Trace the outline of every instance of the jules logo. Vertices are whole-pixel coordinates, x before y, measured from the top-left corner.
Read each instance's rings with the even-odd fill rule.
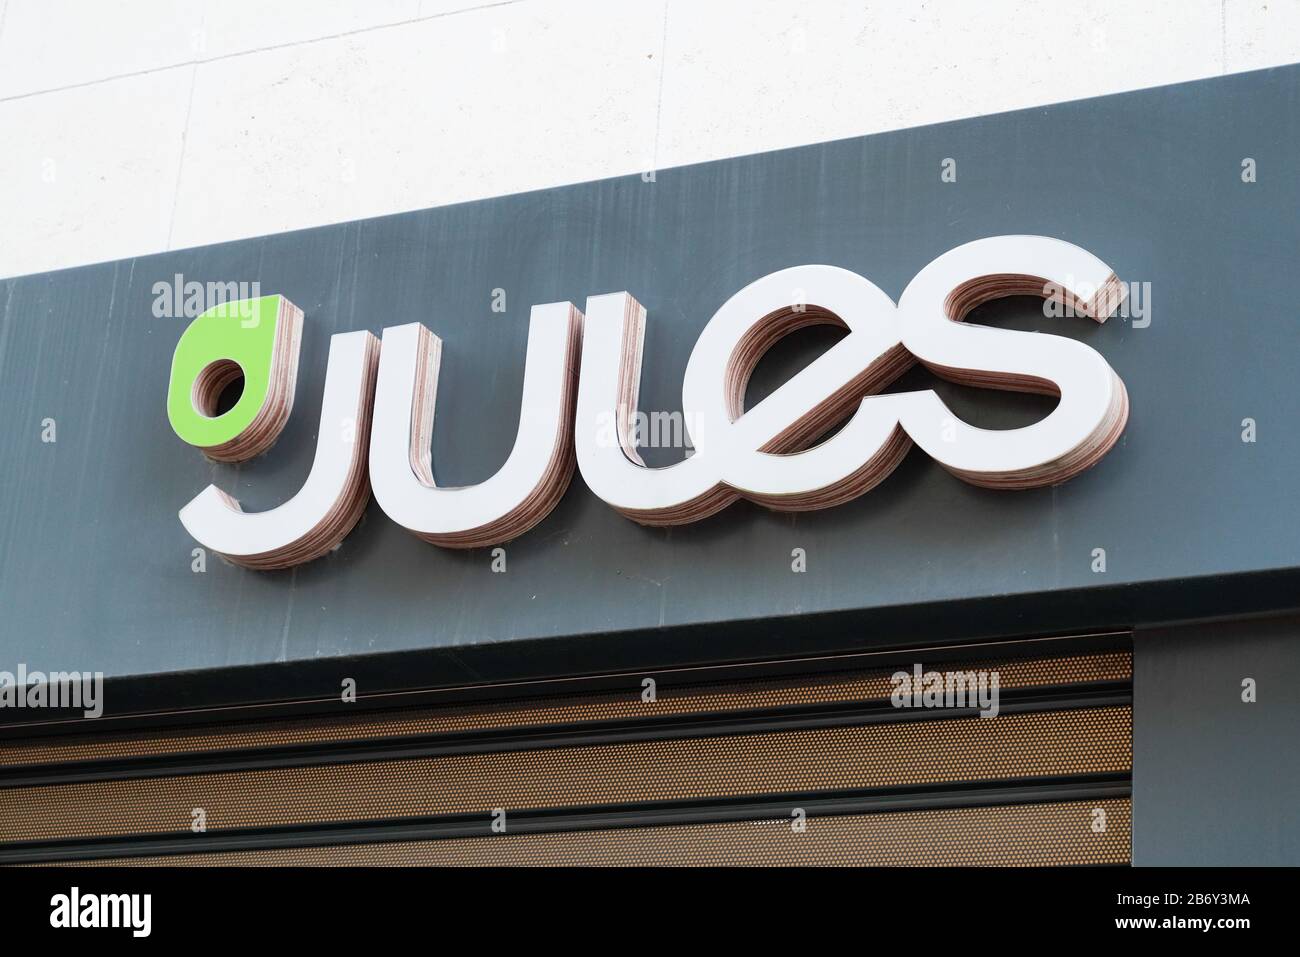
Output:
[[[249,514],[227,493],[211,485],[181,510],[180,520],[199,544],[249,568],[281,568],[312,560],[337,546],[365,510],[370,491],[390,519],[443,548],[478,548],[507,542],[542,521],[564,494],[576,466],[591,491],[626,517],[646,525],[677,525],[702,520],[742,497],[780,512],[822,509],[846,502],[884,481],[914,444],[959,479],[995,490],[1056,485],[1095,465],[1118,440],[1129,415],[1126,387],[1100,353],[1070,338],[965,324],[964,319],[979,303],[1016,294],[1061,302],[1064,314],[1106,321],[1127,292],[1110,268],[1087,251],[1060,240],[1033,236],[998,236],[966,243],[934,259],[909,283],[896,304],[869,280],[844,268],[802,265],[765,275],[730,297],[705,325],[691,353],[683,381],[682,417],[693,453],[670,467],[648,468],[637,453],[638,401],[646,312],[627,291],[588,297],[585,314],[568,302],[532,306],[522,396],[514,448],[495,475],[472,487],[439,487],[430,451],[442,343],[420,322],[384,328],[381,341],[366,331],[335,334],[330,345],[314,463],[302,489],[277,508]],[[167,414],[177,435],[218,462],[244,462],[272,446],[292,413],[304,314],[285,298],[275,295],[220,305],[195,318],[179,340],[171,372]],[[1031,426],[1001,431],[978,429],[960,420],[932,390],[879,394],[918,361],[945,379],[971,386],[1053,394],[1057,408]],[[767,350],[787,333],[816,323],[848,329],[845,337],[754,407],[743,408],[748,377]]]

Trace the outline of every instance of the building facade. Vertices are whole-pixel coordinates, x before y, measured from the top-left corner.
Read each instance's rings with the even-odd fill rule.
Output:
[[[129,863],[1297,864],[1296,619],[1300,558],[1294,502],[1297,341],[1293,326],[1300,177],[1300,68],[1280,68],[135,257],[3,281],[4,554],[0,566],[4,662],[13,675],[103,675],[98,716],[27,699],[0,712],[0,861]],[[908,296],[946,255],[973,245],[994,251],[968,282],[955,358],[922,334]],[[269,298],[281,312],[227,317],[267,349],[236,362],[205,339],[186,379],[184,342],[218,303]],[[860,450],[835,483],[786,478],[781,462],[830,448]],[[1073,376],[1087,365],[1112,372],[1095,422],[1054,452],[1048,422],[1078,425],[1094,382]],[[292,532],[250,516],[304,501],[330,461],[340,472]],[[199,427],[250,411],[231,434],[189,432],[170,401],[189,402]],[[240,503],[205,525],[192,505],[209,484]],[[711,351],[712,335],[735,302],[754,330]],[[764,313],[743,296],[766,280],[780,307]],[[1066,247],[1059,278],[1023,264]],[[709,418],[708,385],[732,403],[727,422]],[[597,381],[610,383],[609,422],[592,413]],[[406,475],[375,471],[394,440]],[[907,409],[937,401],[932,435]],[[857,442],[890,409],[879,447]],[[857,367],[848,344],[883,336]],[[743,429],[775,408],[771,435]],[[828,305],[843,284],[869,291]]]

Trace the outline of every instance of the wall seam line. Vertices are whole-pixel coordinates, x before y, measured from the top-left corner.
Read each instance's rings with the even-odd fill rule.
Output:
[[[173,191],[173,196],[169,219],[165,250],[170,251],[172,247],[176,214],[179,202],[179,193],[187,151],[188,141],[188,130],[190,125],[199,65],[195,64],[191,69],[191,77],[189,94],[185,118],[181,135],[181,145]]]
[[[306,45],[331,41],[381,30],[391,29],[482,10],[519,4],[525,0],[496,0],[496,2],[389,23],[375,25],[318,37],[227,53],[207,58],[196,58],[158,67],[107,76],[72,84],[0,97],[0,103],[4,103],[94,86],[99,84],[134,78],[190,67],[195,67],[231,59],[263,53],[280,51]]]

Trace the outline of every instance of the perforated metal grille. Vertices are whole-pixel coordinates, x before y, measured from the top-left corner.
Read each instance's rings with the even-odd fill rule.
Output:
[[[893,668],[674,688],[664,685],[655,703],[642,702],[640,676],[630,680],[628,690],[464,706],[410,709],[353,716],[322,716],[282,721],[213,725],[173,730],[0,742],[0,767],[66,763],[87,760],[211,752],[345,741],[363,741],[471,731],[500,730],[539,726],[568,726],[594,722],[711,714],[810,705],[881,701],[890,697]],[[1131,657],[1126,651],[1034,660],[981,661],[979,668],[998,671],[1002,690],[1131,680]]]
[[[1130,860],[1131,805],[1127,798],[1094,801],[1017,805],[809,818],[804,831],[793,830],[790,819],[493,836],[487,837],[109,859],[86,864],[148,866],[164,864],[220,866],[316,865],[599,866],[855,865],[904,866],[1032,866],[1122,864]]]
[[[0,789],[0,819],[4,841],[188,831],[193,808],[205,808],[208,831],[230,828],[490,812],[494,808],[570,808],[632,803],[928,785],[1129,771],[1131,767],[1131,710],[1126,706],[980,717],[930,720],[681,739],[560,747],[538,750],[432,756],[421,758]]]

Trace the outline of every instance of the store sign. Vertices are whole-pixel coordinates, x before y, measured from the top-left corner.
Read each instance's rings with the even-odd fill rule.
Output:
[[[649,526],[697,522],[742,497],[783,512],[828,508],[863,494],[888,476],[914,443],[961,480],[992,489],[1020,489],[1061,483],[1095,464],[1117,442],[1129,414],[1125,386],[1104,359],[1087,345],[1058,336],[965,325],[962,320],[976,304],[1012,294],[1052,298],[1100,322],[1113,313],[1124,293],[1112,270],[1089,252],[1057,239],[1000,235],[967,243],[934,259],[908,284],[897,304],[867,279],[849,270],[823,265],[796,266],[767,275],[734,294],[704,326],[685,370],[682,405],[695,453],[670,467],[645,467],[633,439],[647,313],[627,291],[589,297],[584,314],[569,302],[537,305],[531,311],[522,402],[515,444],[504,465],[487,481],[468,487],[438,487],[430,452],[441,341],[420,322],[383,329],[382,342],[364,330],[332,336],[314,463],[302,490],[276,509],[246,514],[231,496],[211,485],[182,509],[179,518],[195,540],[237,563],[256,568],[283,568],[318,557],[337,545],[358,520],[372,491],[382,510],[397,523],[438,546],[471,548],[503,543],[533,528],[560,501],[576,465],[592,492],[626,516]],[[217,461],[242,462],[270,448],[292,413],[303,315],[283,297],[272,296],[219,306],[196,318],[179,340],[172,366],[167,412],[177,435]],[[959,420],[932,390],[878,395],[916,361],[958,384],[1058,395],[1057,408],[1033,426],[1000,431],[978,429]],[[788,332],[820,322],[843,326],[849,334],[751,409],[742,407],[748,377],[767,349]],[[240,375],[245,389],[232,408],[217,415],[217,398]]]

